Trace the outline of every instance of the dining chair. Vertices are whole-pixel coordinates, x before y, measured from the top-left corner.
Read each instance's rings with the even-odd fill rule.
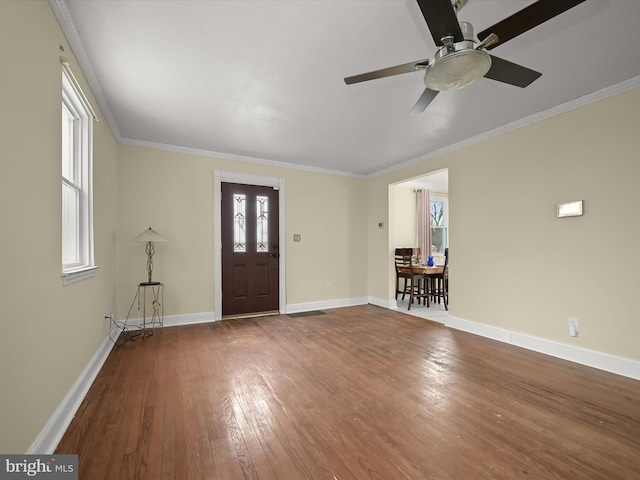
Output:
[[[409,294],[409,300],[408,309],[410,310],[413,303],[417,298],[419,304],[421,299],[429,307],[429,295],[427,281],[427,275],[414,269],[415,264],[413,259],[420,253],[414,248],[399,248],[395,250],[396,282],[396,300],[399,293],[403,294],[402,299],[404,299],[406,294]],[[404,279],[404,286],[401,291],[399,285],[400,279]]]
[[[410,273],[405,262],[407,255],[411,256],[413,249],[411,248],[395,248],[395,260],[396,282],[396,286],[395,299],[397,300],[399,294],[402,293],[403,295],[402,299],[404,299],[407,292],[408,282],[411,278]],[[401,279],[404,284],[401,291],[400,286]]]
[[[428,274],[429,294],[433,302],[441,303],[441,299],[444,304],[445,310],[448,310],[448,257],[449,255],[448,248],[445,248],[444,255],[445,259],[442,272],[437,274]]]

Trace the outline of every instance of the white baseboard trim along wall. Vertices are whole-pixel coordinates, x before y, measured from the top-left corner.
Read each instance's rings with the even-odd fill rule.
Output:
[[[548,355],[624,376],[640,380],[640,362],[629,359],[545,339],[496,327],[458,318],[450,315],[444,326],[489,338]]]
[[[367,297],[355,297],[357,298],[343,299],[338,299],[314,302],[301,303],[297,304],[291,304],[286,306],[286,313],[298,313],[312,311],[359,305],[368,304]]]
[[[26,454],[52,454],[63,436],[107,358],[114,345],[111,339],[107,336],[63,399]],[[164,316],[164,327],[212,322],[215,317],[212,311],[202,313],[168,316]],[[129,331],[134,334],[142,324],[142,319],[129,319],[126,324]],[[119,332],[114,328],[112,334],[116,339]],[[124,320],[117,323],[123,324]]]
[[[29,454],[52,454],[57,446],[76,413],[112,349],[113,344],[107,336],[63,399],[49,420],[32,445],[26,453]]]
[[[207,323],[215,321],[215,316],[214,312],[201,312],[203,313],[198,313],[175,315],[165,315],[163,325],[167,327],[196,324]],[[126,326],[129,331],[133,332],[142,327],[143,322],[142,318],[130,318],[126,320]],[[124,320],[120,322],[120,325],[124,324]],[[147,318],[147,322],[149,322],[149,318]]]
[[[585,349],[467,320],[449,316],[445,326],[578,363],[613,373],[640,380],[640,362],[595,351]],[[49,454],[53,453],[85,397],[113,347],[113,342],[107,336],[29,449],[28,454]],[[396,300],[385,300],[372,297],[359,297],[348,299],[342,299],[286,305],[286,313],[294,313],[368,304],[390,309],[396,309]],[[164,316],[164,327],[215,322],[215,312],[203,312],[191,314]],[[127,327],[133,334],[142,324],[142,319],[127,319]]]
[[[368,297],[368,301],[367,303],[377,306],[385,308],[394,310],[397,309],[397,303],[396,299],[394,299],[386,300],[374,297]]]

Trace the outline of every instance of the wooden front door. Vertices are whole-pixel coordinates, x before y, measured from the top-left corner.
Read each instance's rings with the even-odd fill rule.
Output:
[[[222,315],[226,316],[279,311],[279,246],[278,191],[272,187],[227,183],[221,183],[222,198],[221,205],[222,271]]]

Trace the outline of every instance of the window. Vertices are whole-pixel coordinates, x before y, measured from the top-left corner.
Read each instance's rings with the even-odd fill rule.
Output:
[[[84,99],[84,95],[75,87],[74,82],[63,69],[62,80],[62,265],[62,276],[64,285],[95,275],[97,268],[94,264],[92,210],[92,162],[93,116],[90,108]]]
[[[431,255],[444,255],[445,248],[448,247],[448,236],[447,232],[448,228],[448,203],[446,198],[439,198],[436,196],[432,196],[432,200],[430,201],[431,233],[431,242],[432,244]]]

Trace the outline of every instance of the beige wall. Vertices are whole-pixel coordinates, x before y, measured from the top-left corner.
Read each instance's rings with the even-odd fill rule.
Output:
[[[0,6],[0,48],[3,66],[0,78],[0,223],[0,267],[1,324],[0,347],[0,453],[23,453],[28,450],[61,401],[106,337],[106,325],[102,320],[103,308],[115,308],[115,236],[117,216],[117,147],[104,121],[95,124],[94,163],[95,257],[100,269],[96,277],[66,286],[61,281],[61,71],[59,46],[63,45],[76,73],[96,109],[98,104],[92,98],[48,3],[44,1],[1,1]]]
[[[392,248],[411,247],[415,247],[418,245],[417,240],[417,217],[416,194],[413,188],[407,187],[395,186],[395,198],[394,212],[395,222],[395,241]]]
[[[635,298],[640,287],[637,267],[640,263],[640,224],[638,217],[640,206],[637,184],[640,174],[638,126],[640,122],[640,88],[601,101],[392,173],[368,181],[370,233],[369,253],[370,295],[391,299],[393,288],[393,275],[383,275],[389,269],[391,248],[394,244],[391,231],[388,242],[374,230],[372,220],[394,211],[393,201],[383,202],[391,183],[445,167],[449,169],[449,205],[451,213],[451,286],[450,313],[459,318],[640,361],[637,339],[640,335]],[[556,202],[584,199],[585,213],[582,217],[559,219],[555,216]],[[568,337],[567,317],[578,317],[581,328],[579,338]]]
[[[186,154],[121,145],[119,174],[120,218],[118,238],[118,317],[124,318],[135,294],[137,284],[146,278],[145,246],[131,242],[132,238],[149,226],[161,233],[170,242],[156,245],[154,260],[154,279],[165,283],[165,315],[214,312],[214,264],[213,235],[214,205],[214,170],[284,178],[286,183],[286,243],[287,305],[367,296],[366,245],[365,225],[367,206],[365,200],[366,182],[360,179],[245,163]],[[302,242],[292,242],[294,232],[301,235]],[[332,283],[332,291],[326,291],[326,283]]]

